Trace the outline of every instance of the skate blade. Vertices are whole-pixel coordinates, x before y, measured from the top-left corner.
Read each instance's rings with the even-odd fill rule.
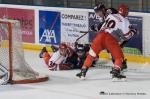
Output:
[[[76,77],[77,79],[84,80],[87,78],[85,77],[81,76],[83,77]]]
[[[129,70],[126,69],[124,69],[120,72],[127,72]]]
[[[82,77],[79,79],[84,80],[86,79],[86,77]]]
[[[125,78],[114,78],[116,77],[112,78],[112,82],[126,82],[128,80]]]

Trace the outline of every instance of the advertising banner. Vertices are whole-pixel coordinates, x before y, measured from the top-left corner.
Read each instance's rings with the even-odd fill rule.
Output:
[[[137,29],[137,33],[134,37],[130,39],[128,43],[125,45],[124,52],[130,54],[138,55],[142,55],[143,53],[143,49],[142,40],[143,36],[142,38],[143,34],[142,36],[143,31],[142,33],[143,29],[142,26],[143,28],[142,24],[143,26],[143,18],[141,17],[133,16],[129,16],[128,18],[130,22],[133,27],[133,28]]]
[[[62,11],[61,14],[61,42],[63,42],[72,47],[74,47],[74,44],[77,38],[78,38],[82,35],[84,34],[79,32],[82,31],[88,31],[88,12],[72,11]],[[88,35],[88,34],[84,36],[77,42],[80,43],[84,44],[89,42]]]
[[[60,12],[46,11],[39,11],[39,43],[46,44],[56,44],[56,45],[60,43],[60,27],[61,29],[60,24]]]
[[[21,24],[22,36],[23,42],[32,43],[36,42],[35,41],[35,27],[34,20],[35,22],[34,17],[34,10],[23,9],[9,8],[0,8],[0,18],[6,18],[10,19],[19,20]]]
[[[92,42],[95,37],[97,33],[97,32],[91,30],[90,28],[93,26],[97,27],[101,21],[102,21],[100,17],[96,16],[97,15],[93,12],[89,12],[89,31],[90,29],[89,34],[89,42]]]

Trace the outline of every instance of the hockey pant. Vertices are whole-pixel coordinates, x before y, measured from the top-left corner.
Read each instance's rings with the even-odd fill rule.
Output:
[[[114,58],[115,62],[114,63],[114,67],[118,69],[120,69],[121,68],[123,59],[124,59],[122,50],[117,41],[113,36],[110,36],[112,35],[106,32],[103,31],[99,33],[93,41],[93,42],[90,49],[89,53],[85,61],[84,60],[84,65],[82,66],[90,67],[93,61],[94,57],[96,57],[101,51],[105,49],[109,51]]]

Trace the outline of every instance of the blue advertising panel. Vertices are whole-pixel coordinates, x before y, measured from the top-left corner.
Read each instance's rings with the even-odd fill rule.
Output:
[[[143,52],[142,37],[142,28],[143,18],[141,17],[133,16],[129,16],[128,18],[130,22],[133,27],[133,28],[137,29],[137,32],[135,36],[129,40],[129,42],[124,46],[127,47],[129,47],[124,50],[124,51],[130,54],[141,55]]]
[[[60,42],[60,12],[48,11],[39,11],[39,42],[43,44],[59,44]]]
[[[89,12],[89,31],[92,25],[96,26],[99,25],[100,21],[101,21],[99,16],[98,18],[94,12]],[[89,42],[92,42],[95,37],[97,33],[98,32],[90,31],[89,32]]]

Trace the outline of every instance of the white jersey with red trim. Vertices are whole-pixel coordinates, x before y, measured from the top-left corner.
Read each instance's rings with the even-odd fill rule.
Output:
[[[66,55],[65,56],[61,55],[59,50],[53,54],[49,61],[50,61],[56,64],[60,64],[64,62],[65,62],[66,58],[71,57],[73,53],[73,50],[69,47],[67,47],[66,50]]]
[[[69,68],[69,66],[67,67],[67,64],[65,64],[67,58],[72,56],[73,54],[73,50],[69,47],[67,47],[66,51],[66,55],[65,56],[61,55],[59,50],[54,53],[49,60],[48,65],[49,69],[52,70],[60,70],[61,68],[61,70],[65,68],[67,68],[65,67]]]
[[[49,70],[60,70],[60,69],[59,65],[63,63],[66,59],[67,57],[64,56],[60,54],[60,51],[59,50],[53,54],[49,60],[48,65]]]
[[[59,50],[53,54],[49,61],[50,62],[52,62],[56,64],[60,64],[64,61],[66,60],[64,59],[68,58],[60,54],[60,51]]]
[[[123,43],[122,42],[127,40],[131,38],[134,34],[131,32],[130,31],[130,23],[128,19],[126,18],[125,18],[119,14],[109,14],[106,19],[105,22],[102,27],[101,30],[103,30],[109,33],[118,40],[119,43]]]

